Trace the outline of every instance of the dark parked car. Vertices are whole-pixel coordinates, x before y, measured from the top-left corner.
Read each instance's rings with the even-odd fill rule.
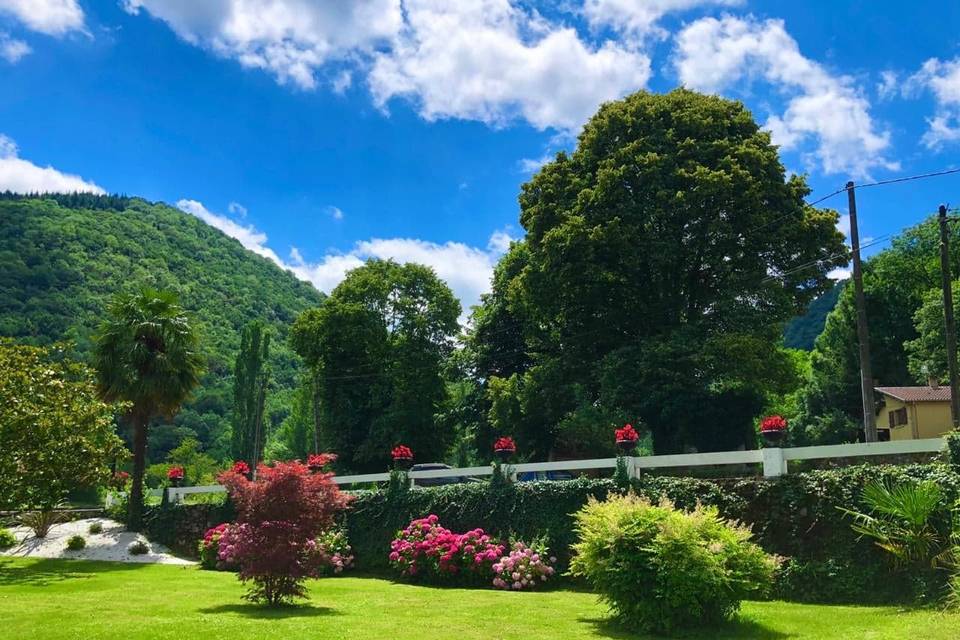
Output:
[[[450,476],[452,477],[430,478],[418,478],[414,479],[414,483],[418,486],[423,486],[427,487],[480,481],[476,478],[464,476]],[[424,471],[429,470],[452,469],[449,465],[441,463],[424,463],[413,465],[409,471]]]
[[[517,480],[522,482],[531,481],[547,481],[570,480],[574,479],[574,475],[568,471],[559,471],[521,472],[517,474]]]

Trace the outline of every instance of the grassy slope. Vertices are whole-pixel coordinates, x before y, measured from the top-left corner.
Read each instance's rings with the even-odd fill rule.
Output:
[[[605,623],[605,611],[592,594],[570,591],[523,593],[417,587],[371,578],[334,578],[312,583],[310,605],[271,611],[241,602],[242,588],[232,574],[204,572],[192,567],[19,559],[0,561],[0,616],[4,638],[57,640],[136,637],[141,640],[195,638],[313,638],[357,640],[391,638],[466,640],[564,638],[636,638]],[[746,603],[739,619],[722,629],[713,629],[684,637],[762,639],[797,638],[853,638],[873,640],[911,638],[930,640],[957,638],[960,617],[927,610],[815,606],[773,602]]]

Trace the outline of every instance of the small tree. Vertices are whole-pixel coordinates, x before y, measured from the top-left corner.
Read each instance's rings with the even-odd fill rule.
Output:
[[[306,595],[305,578],[318,576],[325,563],[325,553],[316,543],[317,536],[333,525],[335,514],[347,507],[350,496],[340,492],[330,473],[312,473],[308,467],[298,461],[287,463],[279,462],[272,466],[260,465],[254,481],[233,470],[221,474],[219,479],[226,487],[237,508],[237,525],[231,530],[230,548],[220,550],[240,566],[239,577],[243,583],[254,583],[244,598],[275,607]],[[327,464],[336,458],[332,455],[321,455],[317,461]]]
[[[124,452],[123,443],[114,433],[114,407],[101,401],[97,395],[92,372],[87,367],[65,358],[61,346],[42,348],[15,344],[9,340],[0,340],[0,509],[25,509],[37,512],[43,522],[71,488],[105,482],[110,478],[109,463]]]
[[[109,317],[102,325],[96,340],[95,357],[99,393],[107,401],[123,400],[130,403],[129,417],[134,427],[134,466],[127,524],[134,529],[140,528],[143,508],[143,480],[145,467],[148,425],[155,416],[174,414],[198,384],[203,361],[199,351],[198,337],[191,320],[179,303],[176,293],[144,289],[135,294],[116,296],[109,308]]]
[[[234,459],[246,461],[253,469],[262,458],[266,433],[263,428],[264,409],[270,373],[267,363],[269,356],[270,333],[266,331],[262,322],[254,321],[246,325],[242,331],[240,351],[237,356],[234,372],[234,403],[232,421],[232,451]]]

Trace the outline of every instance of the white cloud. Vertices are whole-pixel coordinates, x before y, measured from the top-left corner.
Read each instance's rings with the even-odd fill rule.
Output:
[[[21,59],[32,51],[31,47],[25,42],[21,40],[11,38],[6,34],[0,32],[0,58],[2,58],[11,64],[15,64]]]
[[[406,23],[390,50],[376,54],[368,79],[376,104],[383,106],[394,97],[410,97],[425,120],[452,118],[476,120],[498,127],[520,118],[539,129],[578,129],[600,103],[644,87],[650,76],[650,59],[643,53],[609,41],[595,47],[583,41],[574,28],[550,23],[536,13],[513,6],[508,0],[465,0],[455,3],[438,0],[407,0],[404,4]]]
[[[236,215],[242,218],[245,218],[248,212],[247,208],[241,204],[237,202],[233,201],[228,204],[228,212],[234,215]]]
[[[546,164],[554,160],[555,155],[548,152],[539,158],[523,158],[519,161],[518,166],[519,170],[523,173],[531,174],[537,172]]]
[[[33,31],[55,36],[60,36],[72,31],[84,31],[84,13],[77,0],[0,0],[0,14],[5,14],[11,16]]]
[[[721,19],[704,18],[691,23],[678,34],[675,61],[680,78],[686,86],[703,91],[716,92],[741,86],[743,82],[759,77],[789,96],[784,114],[771,115],[767,123],[775,142],[785,149],[795,149],[812,138],[817,142],[813,154],[827,173],[848,173],[863,177],[876,167],[894,169],[899,166],[882,155],[890,146],[889,132],[879,132],[869,113],[870,104],[854,87],[852,77],[831,75],[819,64],[802,55],[796,42],[787,32],[782,20],[758,21],[752,18],[725,16]]]
[[[877,95],[883,100],[895,97],[900,91],[900,81],[899,76],[895,71],[889,70],[885,70],[881,72],[881,80],[877,85]]]
[[[414,262],[432,267],[440,278],[448,284],[461,301],[465,315],[460,318],[464,322],[470,306],[478,303],[481,294],[489,291],[493,269],[498,259],[508,248],[513,239],[505,230],[493,233],[485,250],[457,242],[435,243],[417,239],[404,238],[382,239],[376,238],[356,243],[350,251],[343,253],[329,253],[315,263],[307,262],[297,247],[290,247],[289,262],[282,260],[275,251],[267,246],[268,236],[251,225],[244,226],[224,216],[211,212],[199,201],[181,198],[177,203],[177,207],[238,240],[245,248],[271,260],[282,268],[292,272],[301,279],[311,283],[319,290],[329,293],[342,281],[348,271],[361,266],[370,258],[391,259],[401,263]]]
[[[299,263],[291,269],[300,277],[312,283],[320,290],[329,292],[343,279],[347,271],[359,267],[370,258],[391,259],[401,263],[412,262],[430,266],[451,288],[460,300],[465,314],[461,319],[465,319],[470,306],[478,304],[481,293],[489,292],[493,270],[498,259],[507,249],[512,238],[505,232],[499,231],[492,235],[485,250],[457,242],[436,243],[412,238],[374,239],[359,242],[348,252],[341,254],[329,254],[314,264],[304,263],[298,252]]]
[[[743,0],[584,0],[583,13],[592,27],[610,27],[619,32],[631,35],[636,38],[642,38],[647,36],[664,37],[667,33],[656,24],[667,13],[687,11],[705,5],[737,6],[743,4]]]
[[[354,73],[364,74],[376,105],[384,110],[393,98],[411,99],[424,119],[458,118],[476,120],[496,126],[521,118],[538,128],[577,129],[601,102],[644,87],[651,73],[649,57],[633,45],[611,42],[591,43],[569,24],[577,12],[551,22],[533,9],[523,8],[518,0],[355,0],[351,2],[322,2],[301,0],[124,0],[124,7],[132,14],[144,11],[168,24],[182,39],[251,68],[265,69],[281,81],[306,89],[316,88],[326,65],[331,65],[329,84],[334,92],[344,92],[354,80]],[[694,0],[658,0],[660,14],[674,5],[690,5]],[[605,20],[609,11],[595,2],[596,20]],[[695,0],[709,3],[727,3],[732,0]]]
[[[402,22],[399,0],[352,0],[348,2],[318,2],[314,0],[124,0],[124,8],[135,15],[142,9],[165,22],[182,38],[192,44],[205,47],[224,57],[235,59],[244,67],[268,70],[282,83],[291,83],[303,89],[313,89],[317,86],[316,70],[331,60],[345,59],[371,50],[396,34]]]
[[[99,194],[106,193],[103,188],[78,176],[61,172],[50,166],[42,167],[19,157],[18,147],[12,139],[0,133],[0,191],[11,191],[17,193],[58,193],[89,192]]]
[[[848,268],[834,268],[827,273],[827,277],[834,280],[845,280],[851,278],[851,270]]]
[[[331,205],[326,208],[327,213],[336,221],[340,221],[344,219],[344,212],[339,208],[335,206]]]
[[[904,89],[909,93],[922,89],[932,92],[936,103],[936,110],[933,116],[927,119],[929,128],[923,137],[923,141],[927,147],[935,149],[949,143],[960,142],[960,57],[945,62],[935,58],[927,60],[918,72],[908,79]]]

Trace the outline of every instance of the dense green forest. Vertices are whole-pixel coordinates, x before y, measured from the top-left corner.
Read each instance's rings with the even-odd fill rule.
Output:
[[[823,331],[827,316],[835,307],[840,295],[844,288],[844,280],[835,285],[819,297],[812,301],[804,314],[796,317],[787,324],[784,331],[784,342],[786,347],[808,351],[814,348],[815,340]]]
[[[198,219],[169,206],[136,198],[85,195],[19,196],[0,194],[0,336],[12,337],[21,342],[40,345],[63,340],[75,343],[75,357],[88,361],[91,350],[91,338],[111,297],[118,292],[129,292],[145,285],[175,291],[199,325],[206,366],[201,386],[171,423],[158,423],[151,429],[150,459],[161,460],[185,438],[195,437],[205,451],[218,460],[230,456],[230,413],[233,403],[232,374],[243,325],[252,320],[261,320],[274,337],[270,356],[271,388],[268,397],[266,422],[268,431],[277,429],[289,413],[303,366],[288,345],[287,333],[298,313],[323,301],[323,294]]]

